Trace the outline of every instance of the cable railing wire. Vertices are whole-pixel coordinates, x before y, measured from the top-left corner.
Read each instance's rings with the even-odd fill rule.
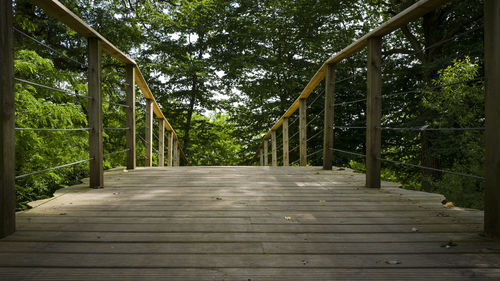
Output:
[[[143,144],[146,144],[146,140],[140,135],[136,135],[145,143]],[[152,148],[157,154],[159,152],[152,144]]]
[[[316,113],[315,117],[313,117],[310,121],[306,123],[306,126],[310,125],[312,122],[321,116],[322,113],[323,115],[324,110],[325,109],[321,110],[317,115]]]
[[[321,91],[323,92],[319,92],[319,93],[315,98],[309,105],[308,103],[308,108],[310,108],[316,103],[319,98],[320,97],[324,94],[325,90]]]
[[[337,81],[335,81],[335,83],[336,85],[348,80],[352,79],[363,74],[365,74],[365,72],[360,72],[356,73],[352,75]]]
[[[112,155],[123,153],[128,151],[131,149],[127,149],[119,151],[108,153],[103,155],[103,157],[106,157]]]
[[[418,168],[428,170],[440,172],[450,174],[466,177],[474,178],[479,179],[484,179],[484,177],[473,175],[462,173],[451,171],[434,168],[419,165],[401,162],[399,161],[392,160],[381,158],[376,158],[381,161],[393,163],[406,166]]]
[[[366,98],[362,99],[356,100],[346,102],[336,103],[335,102],[334,106],[342,106],[346,105],[353,104],[366,101]]]
[[[483,127],[460,128],[429,128],[427,125],[420,127],[408,127],[406,128],[402,127],[398,128],[392,127],[377,127],[383,130],[389,130],[410,131],[462,131],[481,130],[485,130],[485,128]]]
[[[77,128],[61,129],[57,129],[39,128],[15,128],[15,130],[22,131],[88,131],[92,129],[90,128]]]
[[[330,150],[346,154],[348,154],[356,156],[365,158],[366,156],[366,155],[358,153],[348,151],[332,148],[330,148]]]
[[[425,126],[417,127],[375,127],[384,130],[389,130],[410,131],[462,131],[481,130],[485,130],[485,128],[483,127],[460,128],[431,128],[427,125],[423,125]],[[333,126],[334,129],[366,129],[366,127],[364,126]]]
[[[61,52],[42,42],[29,35],[18,29],[14,27],[13,26],[13,30],[23,36],[29,39],[30,39],[40,45],[68,59],[69,60],[74,62],[78,64],[83,68],[87,68],[87,65],[72,58],[62,52]]]
[[[291,127],[299,118],[300,117],[296,117],[293,121],[289,123],[289,127]]]
[[[83,95],[78,94],[61,89],[56,88],[47,86],[42,84],[37,83],[30,81],[18,78],[14,78],[14,80],[20,82],[31,85],[40,87],[51,90],[63,93],[67,95],[73,96],[76,97],[80,97],[88,99],[92,99],[91,97]]]
[[[105,130],[127,130],[131,129],[129,127],[121,128],[106,127],[102,128]]]
[[[109,104],[121,107],[128,108],[129,106],[125,104],[116,103],[112,102],[108,102]]]
[[[318,153],[324,151],[322,150],[322,149],[315,152],[311,153],[306,156],[308,158],[311,156],[318,154]]]
[[[309,138],[307,139],[307,143],[308,142],[316,137],[321,134],[324,130],[323,127],[322,129]]]
[[[336,129],[365,129],[368,127],[364,126],[340,126],[332,125],[331,128]]]
[[[406,91],[398,92],[390,94],[386,94],[380,96],[384,98],[402,95],[414,93],[421,93],[419,92],[434,90],[439,89],[450,86],[475,82],[482,81],[484,81],[484,77],[479,77],[477,78],[455,82],[443,85],[440,85],[432,87],[423,88]]]
[[[30,173],[17,176],[14,178],[17,179],[23,178],[25,177],[34,175],[47,172],[58,169],[86,162],[93,160],[95,158],[89,158],[91,159],[82,160],[71,163],[66,164],[50,168],[45,169]]]
[[[484,27],[481,25],[466,31],[462,33],[458,34],[446,39],[442,40],[431,45],[427,47],[420,50],[418,50],[408,55],[412,56],[423,52],[440,46],[445,44],[446,43],[456,39],[472,32],[480,29]],[[478,21],[474,22],[477,23]]]

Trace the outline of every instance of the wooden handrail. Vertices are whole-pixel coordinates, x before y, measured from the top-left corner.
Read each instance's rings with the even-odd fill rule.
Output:
[[[282,116],[264,136],[263,140],[268,139],[275,130],[279,129],[283,122],[283,118],[289,118],[299,107],[299,103],[301,99],[306,99],[324,78],[326,73],[326,66],[329,64],[335,64],[351,56],[366,47],[369,39],[386,35],[404,26],[408,23],[434,10],[450,0],[421,0],[414,4],[379,26],[327,60],[326,60],[309,82],[299,96]],[[262,147],[263,143],[262,142],[258,149]]]
[[[125,64],[129,64],[134,65],[135,69],[136,83],[146,99],[149,99],[153,101],[153,110],[157,118],[165,120],[165,128],[169,131],[174,133],[174,139],[179,139],[173,128],[163,114],[143,76],[136,62],[121,51],[105,38],[86,23],[70,10],[57,0],[31,0],[36,4],[52,16],[65,24],[70,28],[86,38],[93,38],[91,37],[99,38],[102,42],[102,47],[104,52],[121,62]]]

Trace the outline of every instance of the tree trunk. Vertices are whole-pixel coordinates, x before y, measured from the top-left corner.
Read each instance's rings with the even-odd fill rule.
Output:
[[[196,94],[198,86],[198,84],[196,75],[194,75],[192,79],[192,83],[191,94],[189,104],[189,106],[186,118],[185,132],[184,136],[183,147],[182,146],[183,151],[187,151],[187,148],[189,144],[190,139],[190,135],[189,135],[191,127],[192,116],[194,112],[194,108],[196,101]]]
[[[423,17],[424,47],[428,48],[435,44],[443,39],[443,30],[435,27],[440,26],[444,23],[443,12],[439,9],[429,13]],[[425,50],[423,58],[423,71],[422,78],[425,83],[430,86],[433,79],[437,77],[437,73],[441,66],[438,61],[443,55],[442,45]],[[441,169],[441,162],[439,157],[433,153],[433,144],[435,140],[434,134],[423,132],[421,136],[421,144],[422,148],[421,153],[421,162],[423,166],[435,169]],[[432,183],[442,177],[442,173],[437,171],[426,169],[421,169],[422,179],[421,185],[424,191],[433,191],[434,188]],[[426,109],[422,106],[422,119],[424,122],[432,120],[434,114]]]

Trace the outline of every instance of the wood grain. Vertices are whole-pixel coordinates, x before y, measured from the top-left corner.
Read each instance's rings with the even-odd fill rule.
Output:
[[[57,191],[54,198],[39,202],[34,209],[17,213],[17,232],[0,240],[0,279],[84,280],[89,278],[111,280],[120,278],[142,280],[164,279],[159,274],[168,274],[168,280],[277,280],[339,280],[396,280],[438,280],[444,278],[455,280],[493,280],[500,276],[500,243],[480,235],[484,214],[476,210],[443,207],[441,195],[399,189],[395,184],[383,182],[380,189],[364,188],[364,175],[347,170],[324,170],[320,167],[250,167],[166,167],[138,168],[127,172],[117,169],[105,172],[105,189],[89,189],[85,183]]]
[[[1,110],[0,119],[0,238],[9,235],[15,231],[15,214],[16,202],[15,179],[15,103],[14,80],[14,55],[12,27],[12,0],[0,1],[0,101]]]

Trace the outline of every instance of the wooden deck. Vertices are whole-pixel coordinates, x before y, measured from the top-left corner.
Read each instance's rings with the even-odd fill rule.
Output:
[[[299,280],[500,280],[500,243],[481,237],[483,214],[476,210],[447,209],[442,206],[440,195],[402,190],[387,182],[381,190],[364,189],[364,175],[345,170],[324,171],[317,167],[168,167],[162,168],[141,168],[125,173],[121,169],[105,172],[105,189],[88,189],[85,184],[57,191],[55,198],[34,203],[35,208],[17,214],[17,233],[0,241],[0,280]]]

